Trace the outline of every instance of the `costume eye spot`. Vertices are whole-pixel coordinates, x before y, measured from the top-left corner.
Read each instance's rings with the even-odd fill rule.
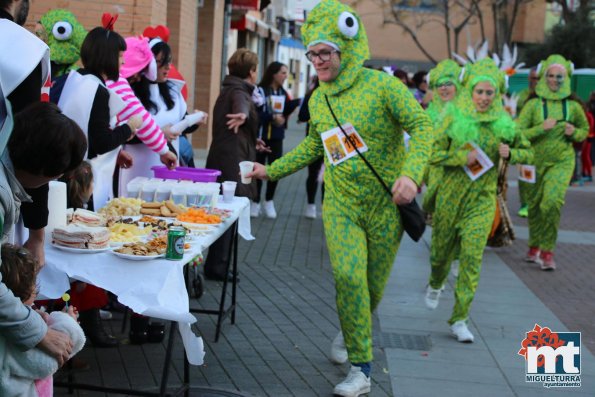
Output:
[[[354,15],[350,13],[345,11],[346,12],[341,13],[338,20],[338,26],[341,33],[349,38],[353,38],[357,35],[359,28],[358,20]]]
[[[71,37],[73,29],[72,25],[68,22],[64,21],[60,21],[56,23],[55,23],[52,29],[52,33],[56,40],[63,41],[67,40]]]

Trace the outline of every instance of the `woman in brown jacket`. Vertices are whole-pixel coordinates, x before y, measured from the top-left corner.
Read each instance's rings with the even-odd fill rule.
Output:
[[[268,151],[263,141],[258,139],[258,115],[255,102],[262,100],[255,91],[255,87],[257,75],[258,57],[255,53],[244,48],[239,48],[231,57],[228,62],[229,74],[224,78],[221,91],[213,111],[213,138],[207,158],[206,167],[210,169],[217,169],[222,172],[219,182],[228,181],[237,181],[236,196],[243,196],[253,200],[256,195],[256,183],[255,179],[251,184],[241,184],[239,173],[239,162],[244,161],[256,161],[256,151]],[[228,257],[229,247],[232,241],[232,233],[229,229],[210,247],[204,269],[205,277],[209,279],[222,280],[229,276],[225,273]]]

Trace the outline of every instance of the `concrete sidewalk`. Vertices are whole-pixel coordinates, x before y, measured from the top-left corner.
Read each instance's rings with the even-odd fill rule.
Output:
[[[580,331],[567,329],[549,309],[531,292],[493,251],[489,249],[485,252],[480,282],[470,315],[470,329],[475,336],[475,342],[471,344],[461,344],[451,335],[447,321],[450,316],[454,301],[453,290],[455,279],[450,275],[438,307],[434,312],[425,307],[424,296],[429,274],[429,244],[432,232],[425,232],[424,241],[416,244],[406,237],[402,243],[384,299],[378,310],[381,334],[391,333],[422,341],[432,345],[427,349],[417,350],[415,345],[410,343],[410,349],[385,347],[394,396],[404,397],[427,396],[455,397],[470,396],[520,396],[593,396],[595,392],[595,360],[587,348],[581,349],[582,388],[544,388],[541,383],[525,383],[525,360],[517,354],[525,335],[536,323],[553,331]]]
[[[252,221],[255,242],[240,241],[239,254],[240,279],[236,325],[225,321],[220,342],[214,343],[215,320],[213,316],[198,316],[197,331],[203,335],[206,350],[205,365],[190,368],[192,396],[222,396],[222,393],[198,391],[199,387],[225,390],[247,396],[296,397],[331,396],[333,386],[344,378],[349,366],[334,366],[327,358],[330,343],[339,329],[334,299],[334,286],[321,219],[310,220],[303,217],[306,204],[305,183],[306,169],[280,181],[275,199],[278,215],[274,220],[261,217]],[[566,327],[492,250],[486,251],[479,288],[471,312],[471,329],[476,338],[474,344],[460,344],[452,337],[447,323],[453,303],[452,287],[454,279],[450,278],[437,310],[431,311],[424,306],[424,295],[429,273],[429,253],[430,229],[422,242],[416,244],[404,237],[384,298],[375,317],[373,379],[372,397],[524,396],[595,396],[595,361],[588,349],[582,349],[582,387],[575,389],[546,389],[540,384],[525,383],[525,360],[517,354],[526,333],[537,323],[554,331],[567,331]],[[161,375],[165,344],[128,345],[126,334],[120,333],[120,315],[116,314],[115,320],[108,323],[123,343],[117,349],[94,349],[87,346],[79,355],[92,366],[89,370],[77,373],[77,381],[154,391]],[[217,302],[221,283],[206,282],[206,295],[199,300],[191,299],[192,307],[212,308]],[[180,385],[183,374],[181,342],[177,338],[170,377],[170,386]],[[285,141],[286,152],[304,138],[303,128],[292,125]],[[75,396],[105,396],[101,393],[79,391]],[[62,389],[56,391],[56,397],[69,395]],[[593,312],[582,312],[585,317],[592,318]]]

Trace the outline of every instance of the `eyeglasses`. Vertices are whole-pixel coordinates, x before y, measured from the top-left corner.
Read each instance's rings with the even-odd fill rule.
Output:
[[[308,51],[305,55],[307,59],[311,62],[313,62],[317,58],[322,62],[326,62],[330,61],[331,58],[333,53],[340,53],[340,51],[334,50],[324,50],[317,53],[312,51]]]
[[[450,81],[446,81],[448,82],[442,82],[444,83],[437,84],[436,88],[451,87],[453,87],[455,85],[454,82]]]

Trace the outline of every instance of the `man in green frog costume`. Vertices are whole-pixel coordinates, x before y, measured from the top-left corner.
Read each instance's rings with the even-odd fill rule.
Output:
[[[572,143],[583,141],[587,136],[589,127],[583,108],[572,96],[570,81],[573,68],[572,63],[559,55],[551,55],[537,67],[539,80],[535,89],[537,97],[529,100],[524,106],[518,119],[518,124],[526,137],[530,140],[535,152],[536,183],[528,186],[528,196],[529,250],[525,261],[539,263],[542,270],[554,270],[556,266],[553,256],[561,214],[561,209],[564,203],[565,195],[575,167],[575,155]]]
[[[43,15],[36,30],[36,34],[46,42],[50,49],[52,80],[77,68],[76,64],[80,57],[80,48],[86,36],[87,32],[83,26],[78,21],[72,12],[64,9],[53,9]]]
[[[393,183],[393,201],[401,204],[413,201],[423,177],[425,166],[431,153],[432,129],[430,120],[408,89],[399,81],[386,73],[364,68],[363,63],[369,56],[367,37],[361,21],[352,9],[336,0],[324,0],[312,10],[302,28],[303,39],[308,48],[307,56],[318,73],[320,86],[310,98],[310,134],[299,146],[267,167],[256,163],[252,176],[264,179],[278,180],[306,166],[322,156],[325,160],[325,198],[323,206],[323,221],[336,287],[336,302],[342,330],[331,345],[331,360],[336,363],[351,362],[352,366],[345,380],[335,387],[334,394],[342,396],[357,396],[369,392],[372,355],[372,313],[379,304],[394,261],[403,231],[398,209],[375,176],[355,151],[345,150],[346,155],[339,160],[331,156],[327,143],[345,140],[330,111],[330,106],[341,125],[351,124],[367,150],[362,153],[386,183]],[[408,153],[404,149],[403,129],[411,135]]]

